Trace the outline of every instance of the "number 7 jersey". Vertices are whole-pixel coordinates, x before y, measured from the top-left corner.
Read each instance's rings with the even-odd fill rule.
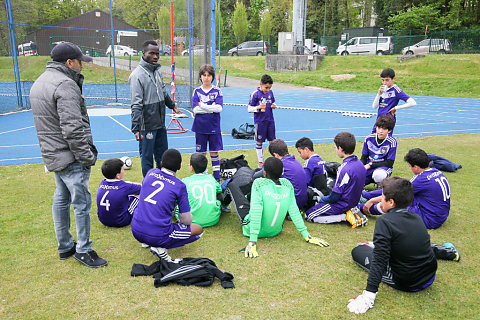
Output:
[[[252,187],[250,209],[249,213],[242,222],[243,234],[250,237],[250,241],[256,241],[260,237],[272,237],[281,232],[287,212],[288,212],[297,229],[305,239],[309,234],[298,208],[296,201],[293,187],[290,181],[284,178],[279,179],[280,184],[276,184],[271,179],[259,178],[254,181]]]

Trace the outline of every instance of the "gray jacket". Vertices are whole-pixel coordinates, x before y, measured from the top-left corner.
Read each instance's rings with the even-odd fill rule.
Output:
[[[93,141],[88,114],[82,94],[83,75],[71,69],[62,63],[51,61],[47,63],[46,70],[35,82],[30,91],[30,100],[42,156],[46,167],[50,171],[61,171],[76,160],[86,167],[94,165],[98,153]]]
[[[160,70],[160,64],[154,65],[144,61],[142,57],[139,65],[130,75],[129,80],[131,95],[131,114],[132,124],[131,131],[135,133],[140,131],[157,130],[165,127],[165,105],[172,109],[174,105],[165,88]]]

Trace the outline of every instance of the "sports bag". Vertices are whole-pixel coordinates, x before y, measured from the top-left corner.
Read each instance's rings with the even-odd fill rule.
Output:
[[[232,137],[236,139],[246,139],[253,140],[255,135],[255,126],[251,124],[246,123],[241,125],[240,125],[238,129],[232,129]]]
[[[223,180],[225,180],[232,177],[236,172],[238,168],[245,167],[249,167],[247,160],[245,160],[245,156],[243,154],[236,157],[230,159],[222,158],[220,161],[220,175]]]

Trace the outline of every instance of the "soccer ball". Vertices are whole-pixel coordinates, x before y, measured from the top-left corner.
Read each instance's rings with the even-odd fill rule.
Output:
[[[133,162],[131,158],[127,156],[125,156],[119,159],[124,163],[123,168],[126,170],[128,170],[132,168],[133,164]]]

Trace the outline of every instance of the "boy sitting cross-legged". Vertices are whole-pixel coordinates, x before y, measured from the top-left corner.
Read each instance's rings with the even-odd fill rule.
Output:
[[[140,194],[141,186],[140,184],[130,182],[121,180],[125,177],[124,165],[123,161],[117,158],[113,158],[105,161],[102,165],[101,169],[105,178],[100,183],[96,198],[97,204],[97,214],[100,221],[104,225],[112,227],[122,227],[130,224],[135,207],[138,205],[138,195]]]
[[[191,155],[190,162],[190,169],[195,174],[182,180],[186,185],[188,193],[188,197],[193,218],[193,223],[198,224],[203,227],[213,226],[218,223],[221,213],[219,200],[217,200],[217,196],[222,193],[222,189],[219,183],[210,175],[205,173],[208,163],[206,156],[201,153],[195,153]]]
[[[151,246],[151,251],[160,258],[171,262],[167,249],[179,247],[197,240],[201,237],[203,230],[201,226],[192,223],[192,219],[186,186],[181,180],[176,177],[176,173],[181,167],[182,158],[180,152],[175,149],[169,149],[162,155],[161,165],[161,169],[153,168],[148,171],[143,181],[142,188],[139,199],[139,203],[134,213],[131,225],[133,236],[140,242]],[[178,205],[179,211],[179,222],[172,224],[172,215],[176,205]]]
[[[329,245],[326,241],[310,236],[304,223],[296,203],[293,187],[289,180],[281,177],[283,170],[283,165],[282,161],[273,157],[269,157],[265,162],[263,168],[264,178],[259,178],[254,181],[252,186],[250,208],[249,213],[242,217],[239,213],[244,235],[250,238],[250,242],[245,249],[245,257],[249,257],[253,258],[258,257],[256,246],[257,238],[264,237],[272,237],[278,235],[282,230],[287,211],[296,227],[306,241],[313,244],[325,247]]]

